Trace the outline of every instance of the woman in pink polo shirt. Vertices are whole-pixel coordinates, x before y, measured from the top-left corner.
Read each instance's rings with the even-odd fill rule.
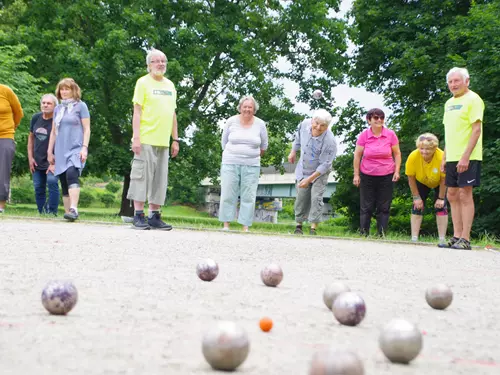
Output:
[[[398,138],[394,132],[384,126],[385,114],[381,109],[375,108],[368,111],[366,118],[370,127],[362,132],[357,139],[354,155],[354,173],[353,184],[360,188],[360,232],[364,235],[369,235],[370,223],[374,209],[376,209],[377,227],[378,235],[383,236],[387,230],[393,191],[393,183],[400,179],[401,155]]]

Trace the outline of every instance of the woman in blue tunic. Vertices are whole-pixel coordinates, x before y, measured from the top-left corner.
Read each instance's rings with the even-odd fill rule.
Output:
[[[48,157],[53,173],[60,178],[65,210],[64,218],[69,221],[75,221],[78,217],[78,204],[80,192],[79,178],[87,160],[90,135],[90,117],[87,105],[81,99],[81,89],[72,78],[63,78],[56,87],[56,96],[61,101],[54,111],[54,122],[51,133],[48,151]]]

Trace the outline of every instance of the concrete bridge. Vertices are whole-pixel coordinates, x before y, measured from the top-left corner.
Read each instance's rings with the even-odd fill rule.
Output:
[[[283,165],[285,173],[281,174],[275,167],[265,167],[261,168],[261,174],[257,191],[256,208],[254,220],[258,222],[272,222],[276,223],[278,220],[278,212],[282,210],[282,198],[296,198],[295,177],[295,168],[296,164],[286,163]],[[214,216],[218,216],[218,212],[220,201],[220,186],[216,186],[211,183],[209,179],[202,180],[202,185],[205,189],[205,210]],[[332,194],[335,192],[337,183],[333,172],[331,172],[328,179],[328,185],[323,197],[325,203],[324,208],[324,218],[326,219],[333,216],[332,207],[328,202]]]

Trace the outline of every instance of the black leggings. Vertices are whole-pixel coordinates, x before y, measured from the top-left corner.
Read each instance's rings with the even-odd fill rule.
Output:
[[[70,166],[66,171],[59,175],[61,184],[62,194],[65,197],[69,195],[69,193],[68,189],[71,188],[78,188],[80,187],[79,180],[79,169],[73,166]]]

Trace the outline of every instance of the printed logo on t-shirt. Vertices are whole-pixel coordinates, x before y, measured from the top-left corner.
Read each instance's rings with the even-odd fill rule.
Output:
[[[160,95],[167,96],[171,96],[173,95],[172,91],[168,90],[164,90],[154,89],[153,91],[153,95]]]
[[[456,105],[452,105],[448,106],[446,110],[447,112],[451,111],[460,110],[463,106],[462,104],[458,104]]]
[[[438,169],[437,168],[433,168],[432,173],[437,174],[438,173]]]
[[[35,134],[36,138],[40,141],[44,141],[47,139],[48,135],[47,129],[40,127],[35,130]]]

